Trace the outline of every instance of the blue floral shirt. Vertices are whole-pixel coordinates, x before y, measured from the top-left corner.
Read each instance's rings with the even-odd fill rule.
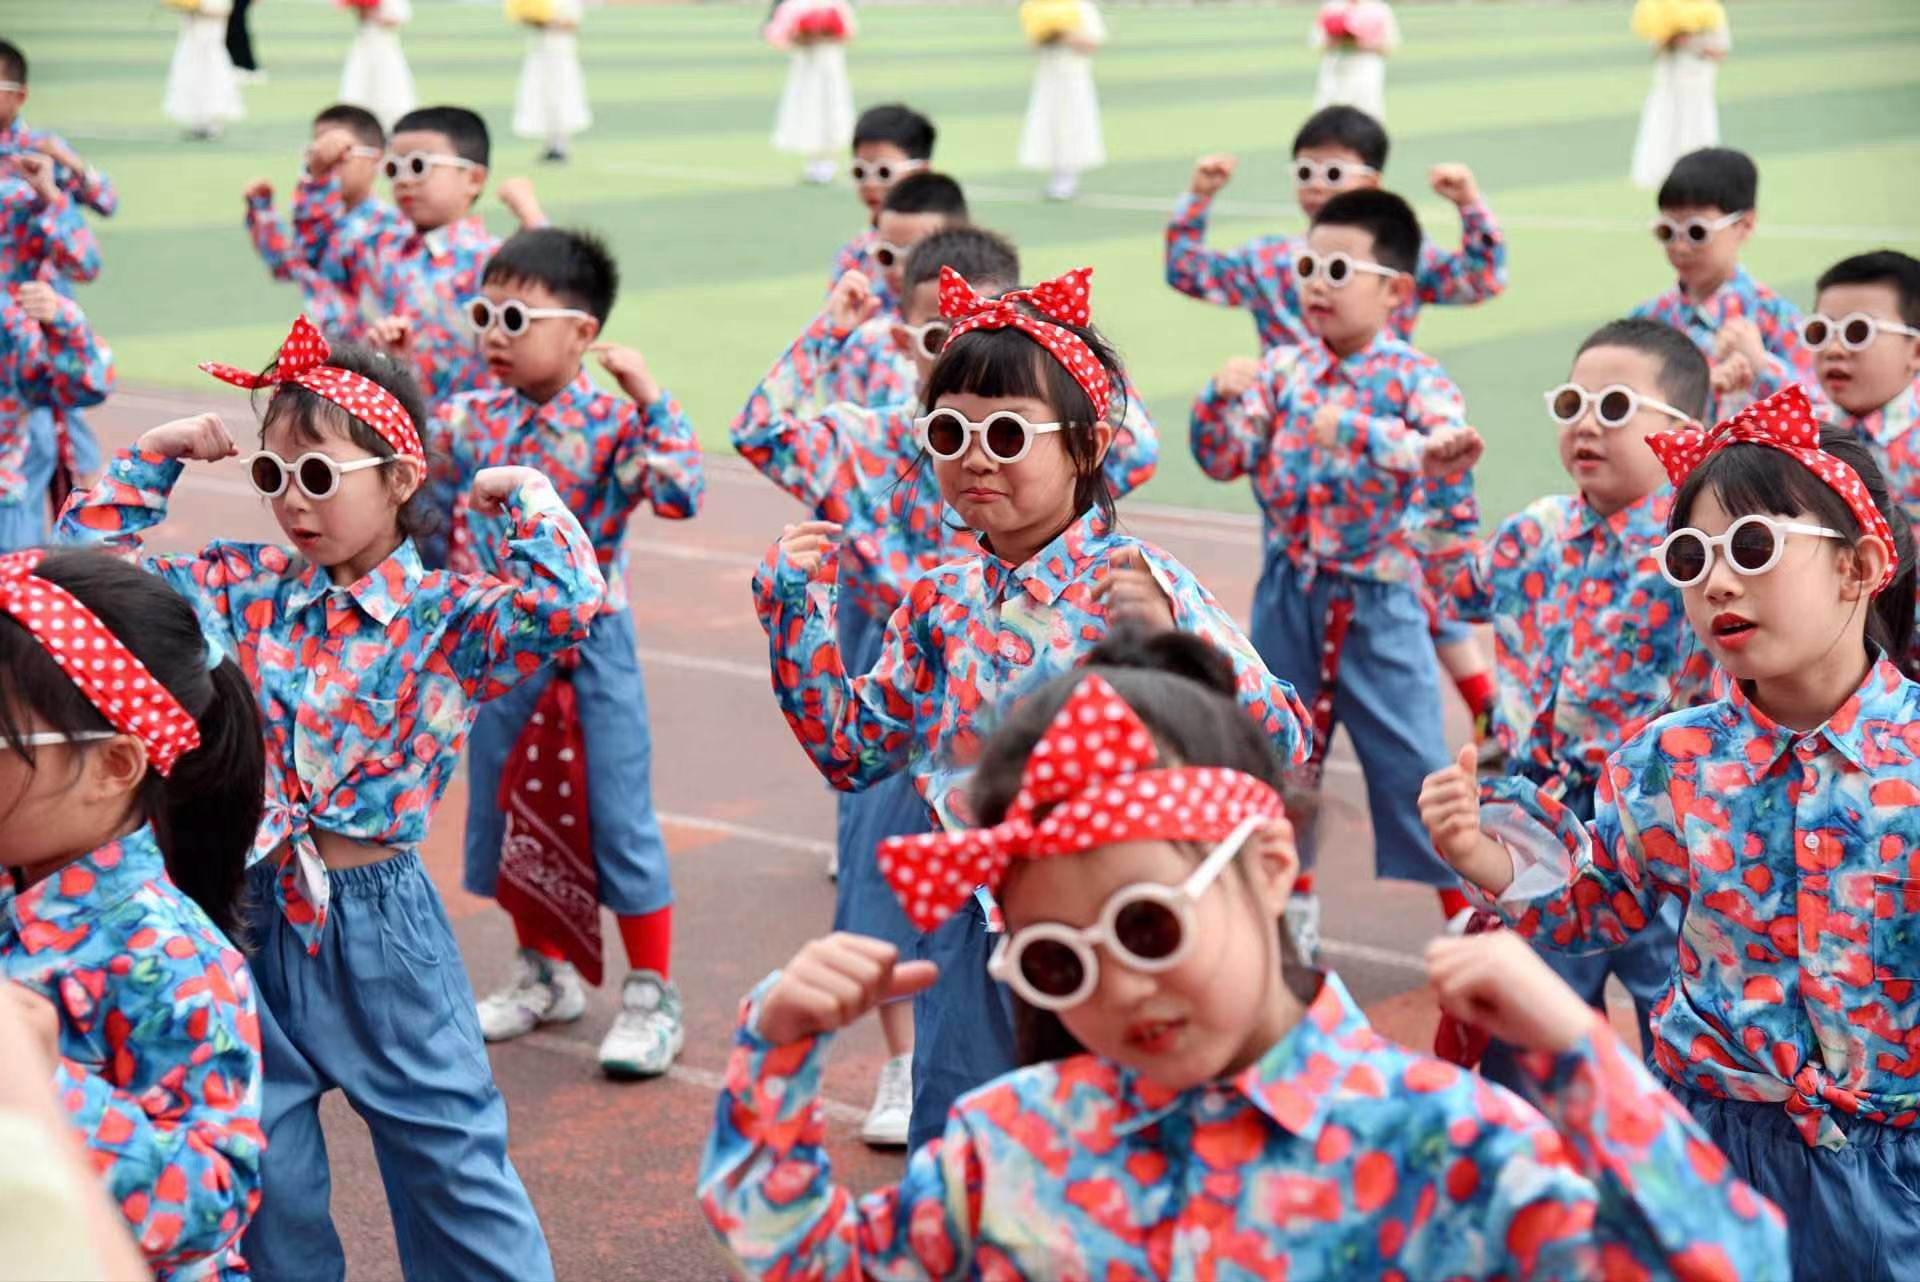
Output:
[[[78,306],[68,298],[60,301],[55,317],[44,325],[34,321],[11,297],[0,297],[0,506],[46,503],[44,494],[28,493],[24,466],[31,442],[29,419],[35,408],[70,409],[100,404],[114,387],[115,371],[111,350],[97,339]]]
[[[403,238],[411,227],[397,209],[372,195],[348,208],[336,178],[320,182],[304,177],[294,192],[292,234],[268,197],[248,197],[246,224],[250,239],[274,279],[299,285],[305,312],[327,336],[364,342],[370,319],[362,305],[372,306],[378,294],[367,260],[357,252],[362,245]]]
[[[1715,398],[1707,421],[1717,422],[1735,414],[1751,402],[1773,394],[1792,382],[1814,383],[1811,355],[1799,338],[1800,311],[1792,303],[1752,277],[1744,267],[1737,267],[1732,277],[1702,304],[1695,304],[1678,284],[1634,309],[1631,315],[1661,322],[1686,333],[1711,360],[1715,356],[1719,330],[1726,321],[1741,317],[1752,321],[1759,330],[1767,359],[1754,373],[1755,381],[1747,391]]]

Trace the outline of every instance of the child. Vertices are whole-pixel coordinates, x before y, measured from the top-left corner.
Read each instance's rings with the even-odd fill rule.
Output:
[[[324,333],[346,341],[362,341],[369,325],[361,299],[372,291],[374,282],[356,273],[355,247],[377,240],[404,237],[407,225],[398,210],[372,193],[385,151],[386,136],[377,119],[363,108],[337,103],[316,115],[293,205],[293,235],[273,208],[271,182],[258,178],[246,188],[246,226],[255,247],[275,279],[300,285],[306,313]]]
[[[867,255],[871,266],[860,273],[878,309],[847,336],[831,366],[832,376],[818,389],[828,402],[846,402],[874,409],[898,405],[911,399],[919,381],[910,344],[896,342],[896,331],[903,322],[899,302],[904,297],[903,278],[910,254],[926,238],[967,223],[970,213],[961,185],[943,174],[919,172],[902,179],[889,190],[875,221],[876,240]],[[937,300],[934,307],[922,320],[937,319]]]
[[[1336,975],[1306,969],[1277,921],[1298,867],[1270,740],[1247,720],[1226,660],[1200,639],[1170,636],[1147,671],[1108,641],[1089,656],[1092,669],[1054,678],[1025,700],[987,744],[972,786],[982,829],[888,842],[880,857],[918,920],[933,922],[964,906],[979,881],[1004,901],[1007,922],[991,966],[1014,990],[1023,1067],[962,1099],[896,1184],[859,1199],[832,1184],[818,1093],[829,1038],[881,1001],[927,987],[937,975],[885,943],[842,934],[811,942],[748,997],[699,1178],[702,1207],[746,1276],[1254,1278],[1785,1276],[1782,1216],[1726,1173],[1726,1160],[1595,1016],[1511,936],[1436,942],[1429,960],[1442,1003],[1524,1041],[1546,1112],[1375,1033]]]
[[[770,643],[776,697],[802,745],[835,788],[859,792],[905,770],[927,808],[921,824],[959,828],[970,821],[960,789],[996,706],[1073,664],[1110,621],[1127,619],[1195,631],[1218,641],[1233,657],[1242,699],[1263,730],[1295,756],[1306,752],[1303,711],[1289,686],[1270,675],[1222,608],[1183,566],[1158,549],[1116,533],[1110,484],[1102,467],[1113,440],[1119,361],[1089,324],[1089,270],[986,300],[954,271],[942,268],[940,314],[952,327],[924,388],[927,411],[914,425],[944,502],[979,541],[981,552],[924,572],[887,623],[877,662],[863,675],[847,668],[836,638],[836,603],[813,580],[835,577],[838,524],[815,520],[789,526],[756,577],[754,593]],[[911,1144],[937,1133],[952,1098],[1003,1070],[1008,1055],[1003,998],[985,981],[983,914],[968,913],[921,943],[928,953],[948,957],[948,984],[916,1005]]]
[[[54,1076],[65,1111],[158,1279],[247,1276],[239,1240],[261,1195],[260,1036],[252,983],[238,948],[246,861],[261,812],[262,749],[253,697],[240,668],[204,642],[190,606],[159,581],[103,553],[31,551],[0,557],[0,771],[9,780],[0,836],[10,874],[0,878],[0,988],[18,984],[35,995],[58,1056]]]
[[[479,703],[504,693],[585,637],[605,590],[589,539],[543,477],[527,468],[488,469],[473,480],[474,508],[506,516],[505,579],[424,571],[411,536],[421,518],[423,405],[405,366],[361,347],[334,350],[301,318],[264,376],[210,364],[222,381],[276,387],[262,417],[261,448],[245,460],[249,477],[294,547],[213,542],[197,554],[141,558],[194,605],[209,638],[239,663],[256,690],[267,748],[266,807],[250,875],[252,967],[262,1002],[266,1195],[244,1247],[260,1277],[344,1277],[344,1261],[328,1207],[329,1175],[318,1105],[336,1086],[368,1124],[395,1219],[401,1264],[408,1277],[551,1278],[553,1268],[535,1215],[506,1151],[506,1108],[491,1075],[459,951],[418,851]],[[68,506],[60,537],[138,550],[146,531],[161,522],[186,459],[217,462],[238,452],[217,416],[206,414],[156,427],[111,462],[105,480]]]
[[[10,285],[43,279],[58,285],[95,280],[102,266],[97,241],[73,202],[57,184],[58,166],[49,156],[38,152],[20,152],[0,156],[0,250],[0,282]]]
[[[1045,193],[1049,200],[1070,201],[1077,192],[1081,173],[1102,167],[1106,161],[1097,94],[1092,75],[1092,57],[1108,38],[1104,21],[1094,0],[1078,0],[1078,10],[1070,29],[1052,31],[1036,44],[1037,63],[1019,147],[1020,168],[1050,174]]]
[[[115,382],[112,352],[97,340],[78,306],[41,281],[29,281],[12,287],[13,296],[0,303],[0,424],[0,554],[44,544],[47,534],[47,492],[56,460],[51,450],[35,447],[35,414],[97,404],[105,399]]]
[[[1798,380],[1811,381],[1811,362],[1799,338],[1800,312],[1788,301],[1752,278],[1739,263],[1739,251],[1755,228],[1758,173],[1751,159],[1740,151],[1710,147],[1687,154],[1676,163],[1657,194],[1660,215],[1651,226],[1678,278],[1675,287],[1634,309],[1632,315],[1659,321],[1687,333],[1714,363],[1714,415],[1727,418],[1750,401]]]
[[[1296,262],[1312,343],[1270,350],[1252,379],[1226,369],[1194,405],[1190,443],[1197,463],[1216,481],[1249,476],[1262,509],[1267,547],[1249,629],[1265,665],[1312,698],[1321,685],[1323,655],[1338,663],[1330,717],[1347,728],[1365,776],[1378,875],[1450,888],[1454,879],[1434,855],[1412,803],[1421,779],[1446,760],[1438,675],[1424,588],[1452,579],[1445,558],[1429,561],[1429,553],[1466,551],[1426,547],[1412,525],[1421,511],[1474,510],[1469,466],[1478,452],[1478,435],[1465,426],[1462,395],[1437,363],[1392,335],[1391,319],[1412,297],[1422,237],[1412,209],[1396,195],[1370,189],[1342,193],[1320,208]],[[1294,913],[1303,944],[1317,935],[1318,907],[1308,882]],[[1311,870],[1316,851],[1308,833],[1301,834],[1302,863]],[[1442,897],[1448,918],[1461,907]]]
[[[1383,0],[1325,0],[1309,33],[1309,46],[1321,54],[1313,109],[1342,105],[1358,109],[1375,120],[1385,122],[1384,99],[1385,60],[1400,44],[1400,33],[1391,6]]]
[[[545,0],[545,17],[524,19],[529,29],[516,99],[514,129],[517,136],[544,142],[543,161],[555,163],[566,161],[570,137],[589,128],[592,122],[578,51],[578,34],[582,18],[581,0]]]
[[[383,128],[397,129],[397,122],[415,109],[416,101],[413,79],[400,44],[400,30],[412,19],[411,0],[339,0],[343,6],[356,12],[358,27],[343,68],[339,96],[342,102],[365,108],[377,117]]]
[[[901,103],[888,103],[867,109],[857,119],[853,133],[851,175],[857,194],[867,211],[868,227],[836,251],[830,268],[829,291],[848,271],[859,270],[873,277],[876,266],[869,257],[879,238],[875,224],[890,187],[906,176],[928,167],[936,139],[936,128],[925,116]],[[899,300],[883,296],[883,306],[898,311]]]
[[[1802,343],[1813,355],[1824,402],[1817,409],[1831,425],[1853,432],[1873,454],[1910,522],[1920,519],[1920,441],[1913,430],[1920,422],[1920,260],[1894,250],[1881,250],[1843,260],[1824,272],[1817,282],[1816,312],[1801,322]],[[1895,639],[1896,651],[1903,647],[1920,660],[1919,625],[1911,642]]]
[[[831,182],[834,168],[831,156],[852,140],[854,121],[853,97],[846,69],[844,46],[858,28],[847,0],[776,0],[763,36],[774,48],[790,51],[788,76],[777,112],[772,138],[774,149],[808,158],[802,177],[810,185]]]
[[[1717,146],[1720,141],[1715,86],[1717,67],[1731,48],[1726,8],[1717,0],[1637,0],[1629,22],[1634,33],[1655,48],[1653,81],[1643,107],[1630,168],[1633,183],[1646,191],[1658,188],[1679,158],[1695,150]]]
[[[592,537],[609,595],[571,669],[585,746],[588,805],[598,900],[615,913],[631,967],[622,986],[622,1010],[599,1047],[600,1066],[612,1077],[654,1076],[667,1071],[684,1042],[678,990],[670,979],[672,893],[664,841],[652,808],[648,711],[627,604],[625,534],[634,511],[645,501],[660,518],[683,520],[697,514],[705,488],[698,443],[688,419],[634,350],[597,342],[618,289],[616,267],[603,242],[589,235],[547,227],[515,235],[490,260],[482,279],[484,293],[469,301],[488,360],[503,386],[457,396],[436,411],[428,455],[443,462],[443,484],[458,492],[489,467],[528,466],[548,476]],[[469,746],[464,886],[471,894],[495,896],[506,832],[499,779],[547,684],[535,678],[480,711]],[[543,1023],[578,1019],[586,1006],[580,975],[530,921],[515,917],[520,950],[510,983],[478,1004],[481,1032],[490,1042],[516,1038]],[[492,569],[500,523],[461,512],[456,569]],[[591,348],[627,394],[625,401],[595,388],[582,363]]]
[[[1310,342],[1313,336],[1305,319],[1296,264],[1306,244],[1305,235],[1260,237],[1231,252],[1204,247],[1212,198],[1231,180],[1238,162],[1229,155],[1209,155],[1197,162],[1189,193],[1181,198],[1167,231],[1166,280],[1175,289],[1201,301],[1251,310],[1261,350]],[[1459,208],[1463,232],[1458,252],[1449,252],[1427,240],[1421,244],[1410,297],[1390,317],[1393,335],[1410,340],[1421,305],[1473,305],[1503,292],[1507,278],[1505,241],[1469,170],[1465,165],[1443,164],[1429,170],[1432,189]],[[1388,135],[1375,119],[1351,107],[1330,107],[1311,115],[1292,141],[1298,203],[1310,221],[1337,193],[1378,187],[1388,154]]]
[[[81,159],[58,133],[29,126],[19,115],[28,97],[28,62],[23,52],[13,43],[0,38],[0,155],[40,152],[56,161],[55,179],[59,187],[72,200],[87,207],[103,217],[110,217],[118,207],[117,191],[109,177]]]
[[[1421,793],[1422,814],[1443,856],[1519,930],[1572,950],[1622,947],[1673,897],[1684,911],[1669,991],[1656,1011],[1652,1060],[1746,1181],[1793,1214],[1794,1277],[1909,1277],[1920,1246],[1920,1224],[1895,1201],[1920,1184],[1920,1133],[1913,1128],[1914,1029],[1920,1022],[1911,860],[1920,844],[1920,809],[1905,802],[1920,785],[1910,727],[1920,715],[1920,691],[1886,656],[1913,620],[1913,551],[1906,525],[1866,447],[1838,431],[1819,431],[1804,391],[1792,385],[1712,430],[1659,433],[1649,439],[1677,489],[1660,564],[1683,593],[1689,623],[1728,677],[1724,700],[1659,718],[1609,757],[1590,825],[1517,778],[1479,789],[1456,765],[1431,776]]]
[[[224,31],[232,0],[166,0],[169,5],[180,12],[181,26],[170,65],[163,103],[164,114],[184,128],[189,140],[212,141],[220,136],[226,124],[245,116],[235,72],[224,44]]]
[[[937,487],[914,475],[921,449],[913,423],[923,414],[923,390],[950,328],[940,315],[939,275],[950,268],[987,293],[1012,288],[1019,278],[1018,252],[1004,237],[969,225],[934,234],[913,248],[900,283],[907,313],[890,325],[892,339],[915,370],[914,394],[895,405],[874,409],[841,402],[807,416],[820,399],[814,389],[828,381],[860,313],[878,306],[857,272],[844,277],[825,312],[767,374],[731,428],[735,448],[768,477],[841,531],[834,615],[843,669],[865,673],[878,661],[887,622],[921,574],[963,556],[978,555],[979,544],[946,506]],[[864,791],[838,794],[836,927],[911,947],[916,937],[873,864],[873,849],[884,836],[925,830],[927,808],[904,771]],[[881,1019],[889,1053],[861,1134],[870,1145],[899,1146],[907,1142],[911,1111],[912,1011],[902,1004],[882,1008]],[[1159,443],[1143,408],[1130,398],[1125,422],[1101,467],[1115,496],[1125,495],[1152,475]]]
[[[1655,551],[1666,532],[1673,494],[1659,460],[1646,445],[1648,433],[1698,423],[1707,410],[1710,372],[1704,357],[1683,334],[1657,322],[1628,319],[1605,324],[1580,345],[1567,382],[1547,393],[1548,412],[1558,426],[1560,461],[1579,488],[1576,494],[1544,497],[1506,520],[1454,579],[1446,606],[1463,621],[1492,624],[1499,681],[1491,722],[1510,775],[1530,780],[1583,820],[1591,820],[1605,757],[1659,715],[1706,701],[1713,664],[1685,626],[1681,592],[1662,577]],[[1651,1046],[1650,1011],[1665,988],[1676,946],[1676,914],[1667,912],[1636,935],[1630,947],[1597,956],[1575,956],[1544,946],[1547,963],[1586,1001],[1603,1010],[1607,975],[1617,974],[1635,1001],[1642,1047]],[[1481,1064],[1483,1075],[1523,1094],[1523,1081],[1512,1048],[1496,1043]]]

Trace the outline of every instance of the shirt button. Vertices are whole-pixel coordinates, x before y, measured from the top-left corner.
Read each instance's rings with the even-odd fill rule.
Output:
[[[1819,839],[1817,835],[1813,833],[1808,833],[1804,838],[1803,844],[1810,852],[1819,848]]]

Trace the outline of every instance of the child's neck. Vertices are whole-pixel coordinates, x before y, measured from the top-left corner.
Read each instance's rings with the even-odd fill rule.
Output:
[[[357,583],[395,553],[406,537],[396,529],[391,536],[375,542],[354,557],[326,568],[329,577],[334,586],[345,588]]]
[[[1330,339],[1324,340],[1328,348],[1339,358],[1343,360],[1365,350],[1375,342],[1381,330],[1376,328],[1362,334],[1337,342]]]
[[[1822,726],[1860,688],[1873,661],[1857,635],[1850,644],[1843,641],[1829,658],[1787,675],[1742,684],[1755,705],[1781,726],[1803,732]]]
[[[1289,982],[1290,976],[1276,975],[1268,998],[1246,1039],[1222,1072],[1221,1077],[1233,1077],[1260,1060],[1301,1023],[1305,1016],[1306,1004],[1295,992]]]
[[[552,400],[568,387],[579,377],[582,367],[579,362],[575,362],[569,371],[559,377],[538,382],[516,386],[515,390],[523,397],[538,404],[544,404]]]
[[[1706,279],[1699,280],[1690,286],[1683,286],[1683,293],[1689,301],[1698,304],[1707,302],[1724,286],[1732,279],[1733,271],[1728,271]]]
[[[1580,490],[1580,497],[1587,507],[1596,515],[1603,519],[1608,519],[1620,512],[1632,507],[1650,497],[1652,491],[1636,495],[1620,500],[1598,498],[1585,490]]]
[[[144,824],[138,817],[131,814],[115,828],[107,830],[82,843],[81,848],[30,864],[15,866],[18,888],[24,890],[48,878],[97,851],[136,832]]]
[[[1069,514],[1063,521],[1051,524],[1038,524],[1016,531],[1009,531],[997,536],[982,534],[979,539],[981,546],[992,555],[1011,565],[1019,566],[1035,558],[1041,551],[1058,538],[1078,520],[1078,514]]]

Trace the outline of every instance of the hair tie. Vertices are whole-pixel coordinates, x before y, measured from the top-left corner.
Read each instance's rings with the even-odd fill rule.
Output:
[[[877,862],[912,921],[924,932],[934,929],[962,906],[980,885],[998,890],[1013,860],[1064,856],[1120,842],[1144,839],[1219,841],[1250,816],[1280,817],[1285,811],[1279,794],[1265,782],[1237,770],[1208,767],[1158,768],[1153,735],[1105,679],[1091,673],[1071,693],[1031,753],[1019,792],[1001,823],[992,827],[885,839],[878,845]]]
[[[1758,444],[1787,453],[1842,498],[1866,534],[1879,538],[1888,553],[1887,569],[1873,592],[1877,594],[1892,583],[1898,570],[1898,550],[1889,524],[1872,499],[1858,473],[1844,461],[1819,449],[1820,428],[1804,388],[1791,384],[1716,425],[1709,433],[1691,427],[1649,434],[1647,442],[1676,488],[1709,459],[1734,443]]]
[[[173,695],[93,612],[64,588],[32,573],[44,554],[37,548],[0,557],[0,610],[20,623],[114,729],[144,742],[151,765],[165,777],[180,757],[200,746],[200,733],[196,722]]]
[[[252,390],[291,382],[303,387],[369,425],[398,454],[426,461],[417,426],[396,395],[367,377],[326,363],[332,350],[322,333],[303,315],[297,317],[280,349],[275,366],[262,375],[217,362],[202,362],[198,368],[224,382]]]
[[[1086,342],[1065,325],[1084,327],[1090,324],[1090,284],[1093,268],[1083,267],[1027,289],[1008,292],[996,298],[984,298],[951,266],[941,267],[939,297],[941,317],[957,322],[949,332],[948,344],[974,330],[1014,328],[1034,339],[1066,370],[1091,399],[1097,417],[1104,418],[1110,410],[1111,384],[1108,372]],[[1046,320],[1030,315],[1016,305],[1027,302]]]

